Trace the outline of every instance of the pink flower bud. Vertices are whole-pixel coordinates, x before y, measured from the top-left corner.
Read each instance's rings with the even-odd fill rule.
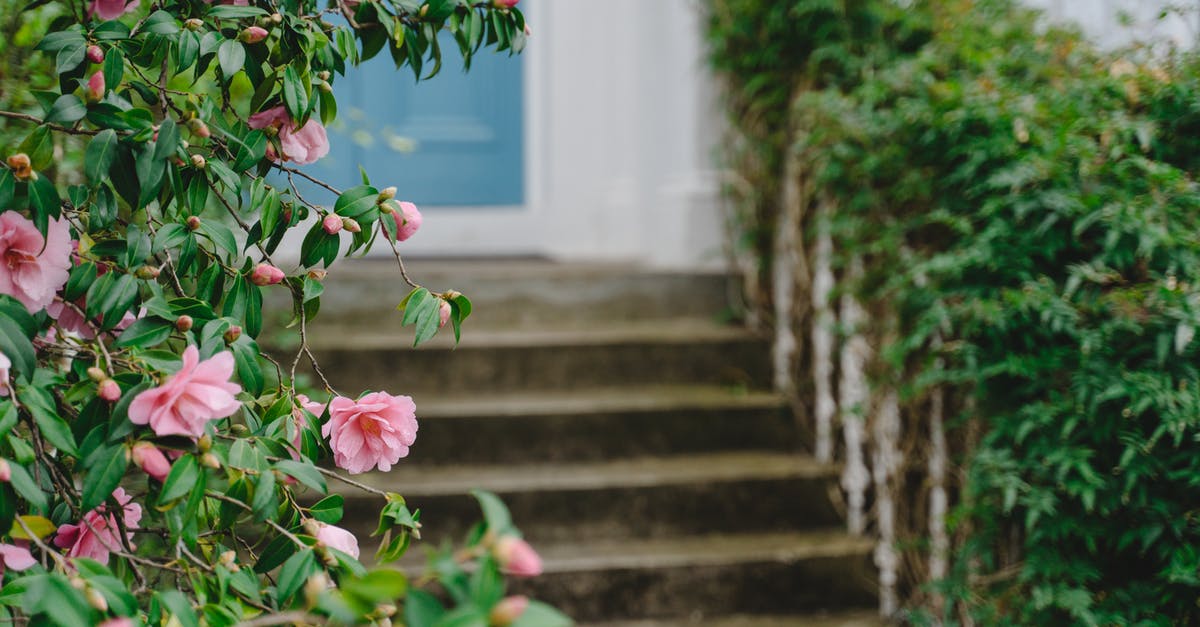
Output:
[[[448,301],[442,300],[439,305],[439,327],[443,327],[446,325],[450,318],[452,311],[451,305]]]
[[[332,235],[337,234],[343,227],[343,221],[341,217],[335,214],[329,214],[323,219],[322,226],[326,233]]]
[[[108,377],[107,373],[99,367],[94,366],[88,368],[86,372],[89,378],[97,383],[99,383],[107,379]]]
[[[361,555],[357,539],[352,533],[339,527],[314,520],[316,529],[315,538],[322,544],[330,548],[336,549],[357,559]]]
[[[11,468],[8,461],[0,458],[0,482],[8,483],[11,479]]]
[[[104,75],[102,71],[97,71],[89,78],[85,95],[85,99],[89,102],[99,102],[103,97],[106,90],[105,79]]]
[[[160,482],[164,481],[172,466],[160,449],[148,442],[138,442],[132,447],[131,456],[134,463],[150,476]]]
[[[120,399],[121,393],[120,387],[114,379],[106,379],[98,385],[98,396],[102,399],[109,402],[115,402]]]
[[[489,617],[489,624],[498,627],[505,627],[512,624],[524,613],[528,606],[529,602],[528,596],[520,595],[515,595],[506,597],[499,601],[493,608]]]
[[[253,270],[250,276],[251,282],[259,286],[264,286],[273,285],[281,282],[285,276],[284,272],[280,269],[267,263],[259,263]]]
[[[506,535],[497,540],[492,548],[492,552],[504,573],[519,577],[533,577],[541,574],[543,569],[541,558],[531,546],[521,538],[511,535]]]
[[[104,60],[104,51],[97,45],[88,45],[86,52],[86,58],[92,63],[102,63]]]
[[[493,0],[493,6],[497,8],[510,9],[514,7],[518,4],[519,0]]]
[[[399,203],[400,211],[391,213],[396,223],[396,237],[397,241],[404,241],[410,238],[420,227],[422,223],[422,217],[416,206],[410,202],[403,201]]]
[[[351,233],[357,233],[361,232],[361,227],[359,223],[355,220],[351,218],[342,218],[342,227],[347,231]]]
[[[249,44],[259,43],[268,37],[269,33],[266,29],[258,26],[251,26],[246,28],[240,33],[239,38],[242,42]]]
[[[241,336],[243,329],[237,325],[232,325],[223,335],[224,340],[228,343],[233,343]]]
[[[192,317],[187,315],[180,315],[175,322],[175,328],[181,332],[185,332],[189,330],[193,327],[194,321]]]
[[[187,217],[186,224],[188,229],[194,231],[200,228],[201,224],[201,220],[199,216],[193,216],[195,215]]]
[[[207,138],[211,136],[211,132],[204,121],[197,118],[194,118],[188,121],[188,126],[194,135],[201,138]]]

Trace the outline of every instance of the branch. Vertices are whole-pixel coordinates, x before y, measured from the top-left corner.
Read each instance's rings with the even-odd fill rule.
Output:
[[[68,127],[53,123],[47,123],[42,119],[32,115],[28,114],[0,110],[0,117],[26,121],[39,125],[43,125],[53,130],[69,134],[93,136],[98,135],[100,131]],[[120,135],[125,133],[118,131]]]

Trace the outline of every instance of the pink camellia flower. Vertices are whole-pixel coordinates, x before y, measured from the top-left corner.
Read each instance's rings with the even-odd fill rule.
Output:
[[[53,542],[57,547],[65,549],[68,557],[83,557],[106,563],[112,551],[121,549],[124,544],[119,536],[120,530],[113,515],[107,513],[107,505],[102,505],[84,514],[83,520],[78,524],[66,524],[59,527]],[[140,504],[131,502],[133,498],[125,492],[123,488],[119,487],[113,491],[113,497],[122,508],[124,526],[126,530],[137,529],[142,516],[142,510]],[[129,541],[130,548],[134,548],[133,541]]]
[[[56,292],[66,283],[71,265],[70,257],[72,246],[68,224],[64,219],[49,221],[47,236],[43,237],[31,220],[14,211],[0,213],[0,280],[0,293],[7,294],[22,302],[30,312],[35,313],[43,309],[53,301]]]
[[[336,234],[342,230],[343,226],[343,221],[341,217],[335,214],[327,214],[322,222],[322,227],[327,234],[332,235]]]
[[[415,414],[415,405],[409,396],[393,396],[385,392],[371,392],[356,401],[346,397],[335,397],[329,404],[330,420],[322,427],[322,434],[330,439],[335,464],[353,474],[365,472],[375,466],[382,471],[388,471],[401,458],[406,456],[417,435],[418,426]]]
[[[259,286],[264,286],[273,285],[281,282],[285,277],[284,271],[268,263],[259,263],[252,271],[250,277],[251,282]]]
[[[8,569],[19,571],[25,570],[37,563],[28,549],[24,547],[13,545],[0,543],[0,577]]]
[[[88,15],[103,20],[112,20],[134,10],[138,7],[139,0],[133,0],[128,2],[125,0],[91,0],[87,8]]]
[[[315,538],[327,547],[341,551],[357,559],[361,555],[357,539],[352,533],[342,528],[319,521],[314,521],[318,528]]]
[[[325,129],[316,119],[311,118],[299,129],[295,129],[295,123],[286,111],[285,107],[281,105],[263,111],[250,116],[247,122],[251,129],[262,129],[270,127],[277,129],[280,147],[283,161],[292,161],[300,165],[312,163],[325,156],[329,150],[329,144]],[[279,160],[280,155],[267,155],[274,160]]]
[[[159,448],[148,442],[138,442],[131,448],[131,458],[134,463],[150,476],[160,482],[164,481],[171,468],[171,464]]]
[[[499,627],[505,627],[512,624],[524,613],[528,606],[529,602],[528,596],[520,595],[515,595],[506,597],[499,601],[493,608],[489,616],[489,624]]]
[[[79,312],[76,308],[68,306],[61,298],[56,297],[46,308],[47,313],[54,319],[63,330],[73,333],[86,340],[95,339],[95,330]],[[127,328],[146,312],[143,307],[137,316],[128,311],[114,327],[113,332],[119,332]],[[82,298],[76,303],[80,310],[86,309],[86,300]],[[95,325],[99,326],[98,318]]]
[[[533,577],[541,574],[543,569],[541,558],[527,542],[517,536],[505,535],[495,542],[492,548],[492,552],[504,573],[520,577]]]
[[[85,94],[87,102],[97,102],[102,99],[106,90],[106,85],[103,71],[97,71],[89,78]]]
[[[397,241],[404,241],[410,238],[421,226],[423,219],[421,214],[414,203],[403,201],[398,203],[400,207],[400,211],[391,213],[396,224],[396,237]]]
[[[240,385],[229,381],[234,369],[234,359],[231,352],[224,351],[201,363],[196,346],[188,346],[183,353],[183,364],[180,370],[157,387],[140,393],[131,403],[128,412],[131,423],[142,425],[149,424],[157,436],[184,435],[197,438],[203,435],[208,421],[231,416],[242,406],[234,396],[241,391]]]

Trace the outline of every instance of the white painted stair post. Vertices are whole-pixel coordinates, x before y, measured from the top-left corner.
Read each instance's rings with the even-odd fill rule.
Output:
[[[867,317],[858,299],[848,290],[841,296],[841,323],[847,334],[840,353],[841,377],[839,388],[841,420],[846,451],[841,484],[847,495],[848,506],[847,517],[848,531],[860,536],[865,531],[865,494],[870,478],[864,459],[865,428],[869,407],[870,398],[865,369],[871,355],[871,349],[862,327]],[[847,273],[847,284],[854,285],[863,277],[862,261],[856,257],[851,263]]]
[[[835,330],[836,318],[831,300],[834,284],[834,276],[832,268],[833,246],[830,223],[831,212],[828,202],[823,199],[818,203],[816,218],[816,241],[813,257],[813,273],[811,297],[813,315],[811,332],[812,340],[812,368],[814,380],[815,456],[818,461],[827,463],[833,461],[833,427],[837,406],[833,393],[833,380],[836,339]]]

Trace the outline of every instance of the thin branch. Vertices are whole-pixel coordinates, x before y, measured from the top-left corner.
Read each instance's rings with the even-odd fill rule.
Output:
[[[0,117],[26,121],[39,125],[43,125],[53,130],[69,134],[93,136],[98,135],[100,131],[68,127],[53,123],[47,123],[42,119],[32,115],[28,114],[0,110]],[[127,134],[123,132],[117,132],[120,134]]]
[[[316,624],[323,625],[328,624],[328,620],[324,617],[306,612],[302,611],[290,611],[277,614],[267,614],[248,620],[237,623],[235,627],[264,627],[278,625],[309,624]]]

